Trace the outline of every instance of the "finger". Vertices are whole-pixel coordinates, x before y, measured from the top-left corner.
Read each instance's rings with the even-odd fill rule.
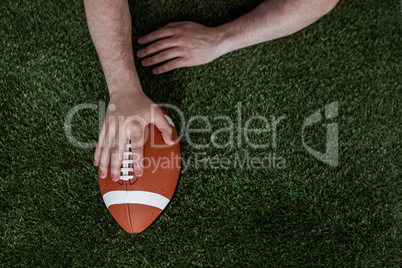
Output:
[[[115,140],[115,145],[111,150],[111,159],[110,163],[111,171],[111,176],[113,181],[117,181],[120,179],[122,160],[123,154],[127,140],[125,134],[125,132],[123,131],[118,130],[116,133]]]
[[[149,58],[144,59],[142,62],[143,66],[149,66],[161,63],[168,60],[176,58],[182,56],[183,53],[181,49],[177,48],[173,48],[161,52]]]
[[[137,56],[141,58],[149,56],[161,51],[166,50],[166,49],[175,47],[180,45],[182,43],[176,38],[166,38],[168,39],[159,40],[145,48],[140,50],[137,52]]]
[[[99,164],[101,152],[102,147],[104,147],[104,140],[106,131],[106,127],[107,123],[105,122],[101,130],[97,144],[96,149],[94,155],[94,166],[98,166]]]
[[[169,23],[164,26],[160,27],[161,28],[168,28],[175,27],[179,27],[185,24],[187,22],[183,21],[181,22],[175,22]]]
[[[157,30],[147,35],[143,36],[138,39],[138,43],[140,44],[144,44],[155,41],[161,39],[173,36],[174,34],[178,32],[178,29],[173,28],[169,28],[163,29],[165,28],[158,30]]]
[[[106,132],[105,138],[104,141],[104,145],[101,149],[100,162],[99,161],[100,176],[102,179],[106,178],[108,173],[110,160],[110,153],[112,144],[114,137],[114,129],[109,126]]]
[[[171,124],[169,123],[162,112],[161,112],[156,115],[155,116],[153,123],[161,133],[163,139],[166,144],[170,145],[174,144],[173,137],[172,138],[173,130]]]
[[[188,67],[187,63],[186,65],[186,60],[185,60],[182,58],[177,58],[168,62],[163,65],[153,69],[153,73],[156,74],[160,74],[165,73],[172,70],[184,67]]]
[[[144,149],[145,137],[147,137],[147,129],[146,127],[141,136],[133,136],[131,141],[132,147],[131,147],[133,162],[133,167],[135,176],[140,177],[143,175],[143,165]]]

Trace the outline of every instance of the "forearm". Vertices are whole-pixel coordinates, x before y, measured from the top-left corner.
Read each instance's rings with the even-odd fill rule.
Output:
[[[110,95],[116,92],[127,91],[139,92],[142,91],[139,79],[135,69],[132,49],[131,30],[131,21],[129,8],[127,0],[84,0],[85,9],[89,30],[98,55],[100,60],[109,90]]]
[[[222,54],[256,44],[283,37],[294,33],[308,26],[330,11],[336,4],[339,0],[266,0],[255,9],[249,13],[233,21],[216,28],[220,34]]]

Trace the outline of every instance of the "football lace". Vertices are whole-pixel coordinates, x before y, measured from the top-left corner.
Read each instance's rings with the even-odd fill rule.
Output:
[[[133,154],[131,151],[131,140],[127,141],[123,155],[122,165],[121,170],[121,174],[120,179],[123,180],[127,181],[128,180],[134,179],[134,176],[129,174],[134,172],[132,156]],[[130,166],[131,164],[131,168]]]

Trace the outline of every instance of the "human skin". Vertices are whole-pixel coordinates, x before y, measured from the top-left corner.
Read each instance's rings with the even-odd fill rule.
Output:
[[[131,140],[133,155],[133,165],[135,174],[140,177],[143,173],[144,136],[145,126],[152,122],[161,132],[165,143],[173,145],[172,134],[172,128],[165,118],[162,112],[143,92],[134,64],[131,35],[131,19],[127,0],[84,0],[84,4],[89,30],[103,69],[110,96],[110,100],[105,119],[99,138],[94,156],[94,165],[99,166],[101,178],[106,178],[109,170],[109,162],[112,180],[118,181],[120,177],[120,170],[124,149],[127,141]]]
[[[84,0],[85,9],[89,30],[103,69],[110,95],[110,100],[105,119],[94,156],[94,165],[99,166],[101,179],[106,177],[111,165],[111,176],[114,181],[119,181],[122,156],[127,140],[131,140],[134,157],[133,164],[136,176],[142,176],[143,172],[142,164],[144,152],[143,148],[146,124],[152,123],[160,130],[165,143],[173,145],[172,134],[172,128],[164,117],[162,111],[155,108],[153,102],[144,94],[135,68],[132,48],[131,31],[131,19],[127,0]],[[145,67],[166,62],[153,70],[156,75],[180,68],[199,65],[207,63],[227,53],[242,48],[286,36],[296,32],[311,24],[334,8],[339,0],[266,0],[249,13],[233,21],[217,27],[207,27],[194,22],[177,22],[171,23],[139,39],[138,43],[148,46],[138,51],[136,56],[143,58],[142,63]],[[138,120],[130,120],[134,117]]]
[[[207,27],[197,23],[188,21],[170,23],[149,34],[139,38],[137,43],[148,46],[136,52],[139,58],[143,58],[142,66],[151,66],[165,62],[160,66],[153,69],[153,74],[161,74],[178,68],[201,65],[210,62],[219,57],[232,51],[279,38],[295,33],[313,23],[333,9],[339,0],[266,0],[250,12],[228,23],[215,27]]]

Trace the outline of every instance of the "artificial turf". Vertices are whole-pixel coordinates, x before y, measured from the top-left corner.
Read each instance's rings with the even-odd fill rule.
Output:
[[[286,160],[285,167],[268,169],[231,167],[224,169],[191,165],[181,175],[175,197],[160,218],[144,232],[135,236],[124,232],[114,220],[103,203],[97,181],[97,170],[92,166],[94,150],[78,148],[70,144],[65,136],[64,119],[71,108],[82,103],[98,104],[108,99],[106,84],[88,31],[82,1],[18,1],[2,0],[0,7],[0,198],[0,261],[2,266],[141,266],[281,266],[398,267],[401,263],[400,225],[401,217],[401,150],[400,146],[401,94],[401,8],[397,1],[341,1],[332,12],[313,25],[292,36],[230,53],[207,65],[179,70],[158,76],[136,63],[143,87],[148,96],[156,102],[172,104],[180,108],[186,119],[199,115],[210,118],[213,131],[226,125],[211,119],[222,114],[236,121],[236,112],[241,101],[244,120],[253,116],[287,116],[278,127],[276,148],[260,149],[234,145],[223,149],[211,147],[201,149],[193,148],[185,139],[180,142],[184,161],[201,154],[207,159],[228,157],[231,161],[237,156],[263,157],[270,152]],[[130,1],[133,20],[133,39],[137,38],[171,21],[190,20],[213,26],[229,21],[254,8],[261,1],[213,0],[194,1],[172,0]],[[307,152],[302,144],[301,131],[304,120],[317,110],[337,100],[339,107],[339,116],[330,122],[339,123],[339,164],[335,168],[321,162]],[[74,117],[72,132],[81,141],[96,141],[98,132],[98,111],[84,110]],[[307,145],[325,152],[325,127],[322,122],[305,132]],[[205,144],[211,140],[210,132],[192,136],[194,141]],[[257,133],[249,138],[255,143],[264,143],[272,137]],[[217,139],[224,144],[227,137],[223,135]],[[172,111],[172,118],[176,121],[180,118]],[[134,43],[135,52],[141,47]]]

